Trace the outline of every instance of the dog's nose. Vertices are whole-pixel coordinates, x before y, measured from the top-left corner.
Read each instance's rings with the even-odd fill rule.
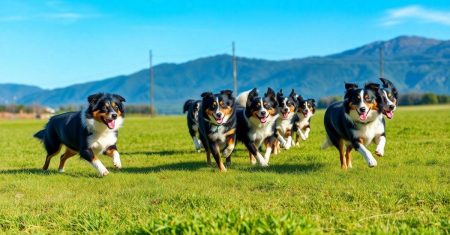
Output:
[[[219,112],[215,114],[217,115],[216,116],[220,118],[222,115],[223,114]]]
[[[284,112],[288,112],[289,110],[290,109],[286,108],[285,107]]]
[[[360,110],[360,112],[364,113],[366,110],[366,108],[365,107],[361,107]]]
[[[266,115],[266,111],[261,111],[260,114],[264,116]]]
[[[389,107],[392,111],[395,107],[395,105],[389,105]]]
[[[113,114],[111,115],[113,119],[116,119],[118,115],[117,114]]]

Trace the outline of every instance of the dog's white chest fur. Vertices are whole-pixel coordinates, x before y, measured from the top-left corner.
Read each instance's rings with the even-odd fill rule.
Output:
[[[269,117],[269,120],[264,124],[258,123],[260,121],[258,120],[251,120],[256,118],[251,117],[249,121],[248,121],[250,128],[248,135],[249,139],[253,142],[255,142],[258,146],[259,147],[266,138],[272,135],[273,135],[273,126],[275,121],[278,117],[278,115],[277,115],[273,117]],[[255,125],[256,122],[257,124]]]
[[[209,137],[212,141],[217,142],[221,145],[223,145],[224,144],[226,139],[225,132],[225,127],[221,126],[215,126],[212,128],[217,128],[216,131],[213,132],[209,134]]]
[[[92,134],[88,136],[88,144],[89,148],[91,148],[95,155],[99,155],[103,153],[107,148],[117,143],[117,136],[115,132],[121,127],[123,121],[124,120],[120,117],[115,120],[115,129],[109,129],[105,124],[98,122],[93,119],[87,119],[83,120],[88,130]]]
[[[278,119],[276,128],[284,138],[285,134],[286,135],[287,130],[291,130],[292,128],[291,119]]]
[[[369,123],[365,124],[357,124],[357,129],[353,131],[353,135],[358,138],[362,138],[364,141],[364,145],[367,146],[370,144],[375,137],[381,135],[384,131],[384,126],[382,122],[382,115],[379,115],[375,120]]]
[[[298,129],[302,130],[304,128],[309,125],[309,118],[310,116],[305,117],[301,114],[298,114],[299,121],[295,122],[295,126],[296,125]]]

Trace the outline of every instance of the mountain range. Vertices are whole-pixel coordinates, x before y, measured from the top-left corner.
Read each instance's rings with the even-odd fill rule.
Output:
[[[412,92],[432,92],[440,94],[450,94],[450,40],[439,40],[413,36],[401,36],[390,40],[373,42],[363,46],[336,54],[320,57],[313,57],[276,61],[241,57],[237,57],[238,88],[240,92],[256,87],[263,93],[268,86],[277,90],[281,88],[287,92],[293,88],[300,94],[305,97],[319,98],[323,96],[342,95],[344,88],[344,82],[354,82],[362,84],[367,81],[377,81],[380,76],[379,55],[379,48],[383,47],[384,67],[384,76],[392,81],[399,89],[401,93]],[[199,99],[202,92],[233,88],[232,69],[232,57],[228,55],[216,55],[177,64],[173,63],[163,63],[154,67],[155,83],[155,105],[158,113],[180,113],[183,102],[190,98]],[[0,104],[13,102],[23,104],[39,104],[54,107],[69,105],[81,105],[86,103],[86,96],[96,92],[107,92],[120,94],[126,98],[128,104],[147,104],[149,100],[149,69],[143,69],[129,75],[122,75],[106,79],[49,90],[33,86],[14,84],[0,84]]]

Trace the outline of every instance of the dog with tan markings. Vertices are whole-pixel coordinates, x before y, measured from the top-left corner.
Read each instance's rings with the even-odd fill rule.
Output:
[[[44,129],[36,133],[34,136],[43,142],[47,155],[43,169],[48,170],[51,159],[59,153],[62,147],[65,146],[65,151],[60,158],[59,171],[64,172],[65,163],[71,157],[79,153],[81,157],[90,163],[98,172],[100,176],[106,176],[109,172],[99,159],[100,155],[104,154],[112,158],[114,166],[119,169],[122,167],[119,153],[116,145],[119,129],[122,125],[124,116],[124,108],[123,103],[125,100],[121,95],[98,93],[89,96],[88,99],[89,106],[84,110],[76,112],[69,112],[53,116],[49,121]]]

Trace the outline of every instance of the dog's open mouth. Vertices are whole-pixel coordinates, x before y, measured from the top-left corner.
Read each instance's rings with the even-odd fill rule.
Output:
[[[115,127],[115,121],[114,119],[110,119],[102,118],[102,120],[109,129],[114,129]]]
[[[366,121],[368,112],[361,112],[361,113],[357,111],[357,112],[359,115],[359,119],[362,121]]]
[[[261,117],[257,115],[258,119],[259,117],[260,122],[264,124],[265,123],[267,122],[268,116]]]
[[[302,113],[304,116],[305,118],[308,114],[308,111],[302,111]]]
[[[383,110],[383,112],[386,116],[388,119],[392,119],[394,114],[392,110]]]
[[[223,117],[217,118],[219,117],[214,116],[215,119],[217,124],[222,124],[224,118]]]
[[[289,112],[285,112],[287,113],[282,113],[283,120],[284,119],[288,119]]]

